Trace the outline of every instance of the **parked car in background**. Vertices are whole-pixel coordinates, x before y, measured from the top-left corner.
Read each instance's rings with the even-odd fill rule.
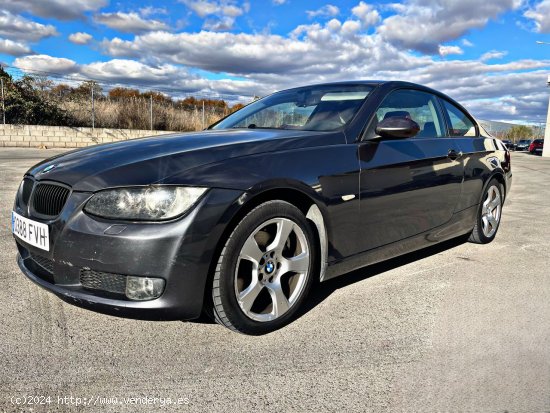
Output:
[[[529,147],[529,151],[531,154],[542,155],[544,140],[542,139],[535,139],[530,145]]]
[[[515,144],[510,140],[502,140],[502,141],[508,150],[514,150]]]
[[[516,151],[528,151],[532,141],[531,139],[520,139],[515,148]]]
[[[269,333],[289,322],[303,303],[311,286],[356,269],[468,233],[471,242],[487,244],[497,235],[504,201],[512,180],[510,153],[499,140],[485,133],[461,105],[444,94],[413,83],[364,81],[326,84],[287,90],[259,99],[201,132],[145,138],[89,147],[43,161],[28,170],[18,190],[12,214],[12,228],[17,246],[19,267],[29,279],[72,304],[115,315],[152,319],[195,319],[204,311],[230,330],[251,334]]]

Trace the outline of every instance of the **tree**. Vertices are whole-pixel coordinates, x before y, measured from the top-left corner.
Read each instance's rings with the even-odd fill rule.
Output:
[[[103,90],[101,86],[95,81],[88,80],[83,82],[77,87],[72,90],[72,94],[79,98],[89,98],[91,95],[92,88],[94,92],[94,98],[99,98],[103,97]]]
[[[140,97],[140,93],[139,90],[135,89],[128,88],[122,87],[114,87],[116,88],[111,89],[108,94],[109,98],[114,99],[123,99],[136,98]]]
[[[504,138],[512,141],[513,142],[517,141],[517,140],[529,138],[533,136],[533,130],[531,127],[524,125],[514,125],[504,133]]]
[[[152,100],[156,103],[158,103],[167,104],[172,102],[172,99],[168,96],[160,92],[150,91],[148,91],[141,94],[141,97],[148,99],[152,98]]]
[[[59,84],[54,86],[51,90],[52,95],[56,96],[58,98],[64,98],[70,95],[73,89],[68,85],[66,84],[61,83]]]
[[[245,108],[245,105],[241,103],[239,103],[235,104],[235,105],[231,107],[231,113],[232,113],[243,108],[244,106]]]
[[[73,125],[74,120],[69,116],[53,102],[46,98],[41,89],[37,87],[37,83],[35,78],[26,75],[16,81],[4,69],[0,67],[0,76],[4,80],[5,110],[6,122],[13,124]],[[40,85],[46,85],[40,79]]]

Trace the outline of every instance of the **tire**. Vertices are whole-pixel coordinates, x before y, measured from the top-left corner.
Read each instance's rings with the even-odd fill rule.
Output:
[[[268,201],[258,206],[246,215],[235,228],[227,240],[219,257],[214,273],[212,287],[212,302],[214,319],[220,324],[236,332],[253,335],[265,334],[281,328],[291,320],[305,299],[318,272],[318,251],[314,230],[300,210],[291,204],[283,201]]]
[[[482,201],[479,206],[476,218],[476,222],[469,239],[470,242],[481,244],[486,244],[492,242],[495,237],[499,227],[501,219],[504,195],[502,186],[496,179],[492,179],[486,187],[483,196]]]

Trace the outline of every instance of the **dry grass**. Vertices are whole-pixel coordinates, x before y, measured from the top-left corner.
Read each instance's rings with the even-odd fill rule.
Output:
[[[102,128],[138,129],[151,130],[150,103],[147,99],[132,99],[116,100],[102,99],[96,101],[94,110],[95,116],[95,127]],[[190,108],[183,108],[164,103],[153,102],[153,130],[184,131],[196,131],[201,130],[225,116],[228,112],[219,108],[205,107],[204,124],[203,123],[202,107]],[[70,115],[78,126],[92,126],[92,113],[90,100],[67,100],[59,102],[60,107]]]

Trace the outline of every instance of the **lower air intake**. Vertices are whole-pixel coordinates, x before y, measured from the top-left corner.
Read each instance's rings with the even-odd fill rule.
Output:
[[[127,277],[123,275],[95,271],[90,269],[80,269],[80,282],[83,287],[88,289],[102,291],[119,294],[125,294]]]

